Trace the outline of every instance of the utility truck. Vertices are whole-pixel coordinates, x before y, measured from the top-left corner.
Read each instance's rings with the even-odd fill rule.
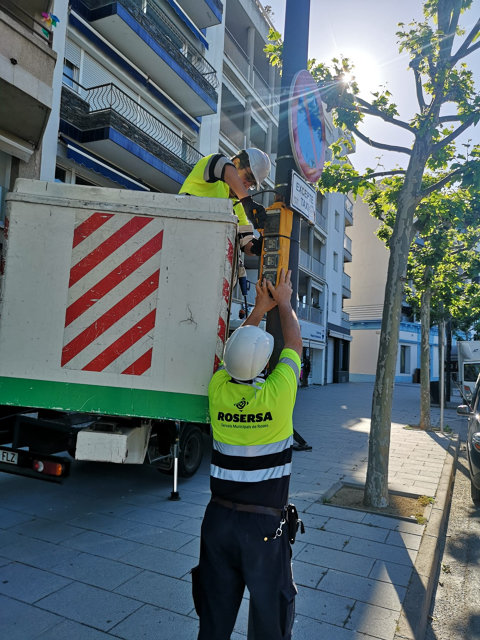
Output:
[[[20,179],[7,197],[4,253],[0,273],[0,471],[56,480],[68,475],[71,459],[136,464],[149,463],[175,475],[173,497],[177,496],[176,473],[187,476],[194,474],[202,458],[202,432],[209,429],[207,386],[221,359],[228,328],[235,255],[237,223],[230,200],[212,199],[61,184]]]
[[[480,341],[473,340],[471,341],[457,341],[458,359],[458,368],[457,381],[462,397],[468,402],[473,396],[478,376],[480,373]]]

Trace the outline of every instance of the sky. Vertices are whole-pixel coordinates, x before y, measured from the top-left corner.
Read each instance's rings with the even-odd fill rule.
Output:
[[[310,0],[309,58],[316,58],[318,62],[330,62],[335,55],[343,54],[355,63],[355,73],[361,96],[368,101],[371,92],[386,84],[399,110],[400,119],[408,121],[418,109],[412,72],[408,70],[409,59],[407,53],[399,53],[396,34],[398,22],[408,23],[423,18],[421,0],[325,0]],[[359,140],[356,153],[350,156],[355,167],[360,171],[369,166],[374,168],[378,166],[390,169],[398,165],[405,166],[409,156],[374,149]],[[412,138],[408,132],[382,123],[376,118],[367,117],[361,130],[373,139],[383,142],[411,146]],[[276,28],[283,34],[284,30],[286,0],[262,0],[263,5],[270,5],[273,13],[272,20]],[[480,0],[474,0],[472,9],[463,16],[461,22],[468,32],[480,14]],[[480,88],[480,49],[464,59],[473,71],[477,88]],[[480,124],[470,130],[462,139],[462,143],[471,139],[473,144],[480,143]]]

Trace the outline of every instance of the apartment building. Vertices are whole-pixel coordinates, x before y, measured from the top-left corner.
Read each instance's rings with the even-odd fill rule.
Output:
[[[350,380],[359,382],[375,380],[384,299],[389,257],[389,252],[383,241],[377,237],[376,232],[380,223],[370,215],[368,206],[358,198],[354,206],[355,226],[348,229],[348,234],[355,247],[361,247],[361,251],[355,251],[353,259],[346,267],[351,279],[352,296],[344,306],[350,318],[352,340],[350,358]],[[421,330],[419,322],[412,321],[411,315],[408,305],[403,305],[399,334],[399,345],[397,357],[395,382],[419,382]],[[430,334],[430,380],[438,380],[439,375],[438,332],[437,327],[432,327]]]
[[[0,4],[0,204],[0,234],[4,224],[4,197],[18,177],[38,178],[40,174],[40,159],[43,135],[52,108],[53,98],[53,76],[57,56],[52,47],[54,34],[52,26],[47,23],[42,14],[47,14],[52,6],[50,0],[3,0]]]
[[[58,131],[58,142],[54,155],[51,151],[45,159],[42,177],[50,180],[53,173],[56,180],[71,183],[121,187],[137,190],[151,190],[175,193],[201,154],[198,149],[201,118],[218,110],[218,80],[216,70],[207,59],[209,44],[205,36],[205,29],[222,21],[223,5],[217,0],[70,0],[66,21],[66,35],[62,55],[63,67],[56,70],[55,87],[59,107],[58,118],[51,121],[52,139],[57,139],[53,132]]]
[[[33,150],[23,161],[37,168],[31,176],[68,183],[176,193],[191,168],[202,155],[219,151],[231,156],[243,147],[256,146],[266,151],[272,159],[272,171],[265,185],[266,192],[257,196],[267,206],[274,201],[275,160],[278,131],[280,74],[268,62],[264,50],[272,22],[259,0],[69,0],[34,1],[2,0],[2,4],[24,5],[32,12],[30,28],[17,26],[16,31],[26,32],[40,53],[27,56],[37,59],[35,70],[50,92],[37,90],[38,116],[35,132],[26,139],[27,128],[21,126],[21,109],[10,107],[10,115],[16,111],[19,117],[10,137],[24,135],[24,147]],[[343,301],[350,296],[349,276],[344,273],[344,264],[351,259],[351,248],[344,229],[353,223],[351,204],[342,194],[329,194],[325,198],[318,196],[315,224],[302,220],[299,269],[298,310],[304,342],[304,361],[309,364],[310,374],[303,381],[318,384],[348,380],[349,320],[343,310]],[[249,288],[246,304],[253,305],[259,260],[251,257],[245,260]],[[37,32],[42,11],[53,13],[59,18],[53,34],[41,38]],[[245,301],[238,286],[234,292],[231,327],[239,326]],[[4,38],[0,38],[1,77],[8,78],[11,64]],[[11,188],[13,175],[3,171],[5,147],[0,145],[0,176],[6,189]],[[336,131],[328,117],[326,121],[327,144],[335,139]],[[0,124],[0,143],[7,125]],[[1,104],[0,116],[6,112]]]

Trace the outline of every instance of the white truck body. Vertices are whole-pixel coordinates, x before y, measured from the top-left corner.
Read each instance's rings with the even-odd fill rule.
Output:
[[[213,199],[60,184],[21,179],[7,198],[6,240],[0,285],[0,405],[40,408],[101,415],[208,423],[208,383],[221,358],[227,333],[237,221],[229,200]],[[123,443],[115,456],[109,450],[96,459],[92,451],[101,449],[101,436],[94,447],[85,431],[77,444],[78,458],[124,461],[129,450],[132,462],[143,461],[148,433],[143,432],[122,434],[117,429],[108,440]],[[134,454],[132,442],[141,448]]]
[[[458,382],[462,394],[466,399],[469,394],[473,395],[478,376],[480,373],[480,341],[457,341],[458,359]]]

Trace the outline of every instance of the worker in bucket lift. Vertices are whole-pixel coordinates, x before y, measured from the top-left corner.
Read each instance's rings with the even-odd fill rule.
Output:
[[[199,640],[229,640],[235,624],[245,587],[250,593],[248,640],[291,640],[296,590],[291,570],[291,547],[300,522],[294,505],[287,504],[291,469],[293,433],[292,415],[296,396],[302,350],[302,340],[298,320],[291,306],[291,272],[282,269],[277,287],[265,280],[256,284],[256,300],[254,308],[241,327],[234,332],[225,345],[223,365],[213,376],[209,385],[209,404],[213,435],[210,483],[212,496],[202,523],[199,565],[192,570],[192,590],[195,607],[200,620]],[[279,362],[265,381],[257,377],[266,367],[273,348],[273,337],[258,327],[264,315],[278,305],[284,343]]]
[[[241,151],[230,160],[225,155],[218,153],[207,156],[198,161],[183,183],[179,193],[203,197],[224,198],[238,199],[238,203],[234,205],[234,211],[239,221],[239,234],[240,249],[248,255],[260,255],[262,247],[262,238],[254,238],[252,224],[256,230],[264,227],[266,215],[264,207],[256,203],[248,193],[249,189],[255,187],[259,190],[261,183],[269,176],[271,164],[269,157],[262,151],[256,148],[248,148]]]

